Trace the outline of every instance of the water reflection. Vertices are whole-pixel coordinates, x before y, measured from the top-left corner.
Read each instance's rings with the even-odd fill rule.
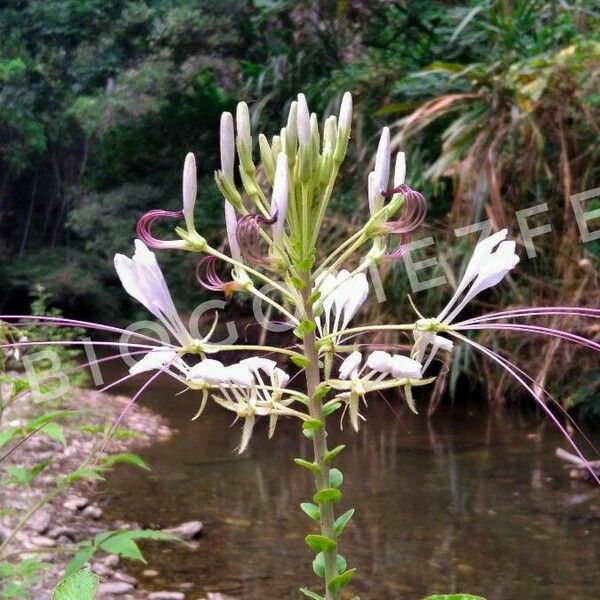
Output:
[[[368,413],[369,419],[357,437],[334,431],[333,442],[350,444],[338,461],[347,478],[341,508],[356,506],[358,515],[344,534],[343,547],[350,564],[360,570],[351,590],[365,599],[392,598],[417,600],[428,593],[464,590],[482,594],[490,600],[588,600],[600,597],[598,570],[600,555],[600,492],[591,487],[571,484],[553,453],[561,438],[548,429],[542,434],[519,413],[458,411],[437,415],[432,423],[401,410],[397,419],[386,406],[373,401]],[[269,442],[266,438],[266,423],[258,427],[249,452],[240,458],[233,451],[239,440],[239,428],[230,429],[230,416],[217,409],[209,410],[200,422],[189,423],[196,407],[185,395],[174,398],[171,389],[157,388],[146,402],[167,416],[180,432],[171,440],[143,452],[154,469],[148,474],[121,468],[109,478],[108,487],[112,503],[107,510],[110,517],[134,520],[144,525],[166,526],[197,518],[205,523],[205,536],[195,550],[179,546],[155,546],[149,550],[150,564],[162,574],[151,584],[156,590],[188,583],[199,593],[216,589],[245,599],[298,598],[297,588],[310,582],[310,554],[302,540],[310,523],[296,507],[313,493],[309,474],[291,465],[292,456],[310,456],[310,445],[293,423],[282,423],[277,438]]]

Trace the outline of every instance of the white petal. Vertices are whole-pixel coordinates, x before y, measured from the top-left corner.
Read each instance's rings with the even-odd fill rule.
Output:
[[[170,363],[174,363],[178,357],[178,353],[170,349],[161,348],[156,350],[152,350],[143,356],[144,357],[129,369],[129,374],[134,375],[149,371],[161,369],[161,368]]]
[[[239,361],[239,365],[241,365],[255,372],[261,369],[270,376],[272,375],[274,371],[278,364],[273,360],[260,357],[251,357]]]
[[[291,377],[284,371],[280,368],[276,367],[273,371],[271,378],[274,387],[285,387]]]
[[[248,152],[252,152],[252,142],[250,121],[249,110],[247,105],[244,101],[237,104],[236,113],[236,119],[237,133],[238,137],[243,143],[245,145]]]
[[[250,370],[246,367],[242,365],[238,364],[234,364],[227,367],[228,376],[231,382],[237,385],[247,387],[251,387],[254,382],[254,378]]]
[[[420,362],[403,355],[394,355],[391,357],[392,375],[397,378],[404,378],[417,379],[421,378],[422,366]]]
[[[193,381],[198,381],[213,385],[225,383],[229,382],[229,373],[227,369],[220,361],[213,359],[204,359],[189,369],[188,378]]]
[[[340,379],[348,379],[356,372],[362,361],[362,354],[358,351],[354,351],[342,362],[339,368],[339,375]]]
[[[396,160],[395,165],[393,183],[394,187],[397,187],[405,183],[406,167],[406,161],[404,152],[398,152],[396,156]]]
[[[392,369],[392,356],[387,352],[378,350],[371,352],[367,359],[366,365],[374,371],[384,373],[391,373]]]
[[[369,286],[367,278],[364,273],[358,273],[349,279],[347,290],[348,292],[346,301],[344,307],[344,314],[340,329],[345,329],[348,324],[365,301],[367,299],[369,291]]]

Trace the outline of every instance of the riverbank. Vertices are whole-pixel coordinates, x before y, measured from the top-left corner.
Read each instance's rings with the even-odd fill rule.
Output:
[[[53,430],[53,436],[38,432],[19,446],[8,444],[3,449],[3,453],[11,452],[2,463],[2,477],[6,478],[11,471],[11,466],[29,470],[41,464],[47,464],[42,472],[28,485],[15,485],[4,482],[0,489],[0,539],[6,539],[23,514],[51,489],[56,477],[76,470],[97,445],[104,427],[114,422],[126,409],[130,400],[127,396],[115,396],[90,390],[73,390],[66,399],[62,397],[60,405],[51,408],[72,411],[67,417],[58,419],[64,439]],[[96,483],[79,483],[38,510],[17,535],[6,550],[5,556],[15,559],[19,556],[41,558],[51,566],[27,586],[30,597],[39,600],[50,598],[52,588],[60,578],[72,553],[63,550],[81,541],[91,539],[99,532],[120,529],[140,529],[139,523],[110,520],[105,517],[105,509],[111,502],[110,490],[100,481]],[[172,436],[173,430],[164,419],[149,409],[135,405],[125,413],[107,450],[111,454],[135,452],[150,445],[166,441]],[[177,589],[162,593],[144,591],[133,576],[127,574],[127,563],[113,555],[99,554],[91,559],[91,568],[101,579],[98,598],[117,598],[125,600],[184,600],[185,593]],[[41,406],[23,399],[10,407],[4,414],[2,428],[22,427],[28,420],[50,410],[50,406]],[[135,469],[127,465],[124,469]]]

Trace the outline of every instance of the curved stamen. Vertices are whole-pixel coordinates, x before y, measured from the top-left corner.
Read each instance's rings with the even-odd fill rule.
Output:
[[[405,199],[402,214],[399,219],[381,224],[382,231],[386,233],[400,236],[398,248],[394,251],[388,253],[384,256],[389,259],[396,259],[402,256],[407,251],[407,245],[410,241],[410,234],[420,226],[425,218],[427,213],[427,203],[425,198],[421,193],[414,190],[404,183],[382,194],[387,198],[391,198],[397,194],[402,194]]]
[[[216,272],[216,268],[217,258],[212,256],[206,256],[199,260],[196,266],[195,271],[196,281],[206,289],[212,291],[222,291],[226,289],[227,284],[219,278]],[[205,278],[202,277],[202,269],[204,269],[205,274]]]
[[[159,209],[155,209],[144,214],[138,221],[136,227],[136,234],[137,238],[144,242],[149,248],[158,249],[179,249],[183,247],[185,243],[181,240],[160,240],[154,237],[151,232],[151,228],[155,220],[166,218],[174,218],[179,219],[183,218],[183,211],[170,211]]]
[[[600,318],[600,309],[596,309],[588,307],[570,306],[559,306],[557,307],[543,307],[521,308],[507,310],[483,315],[455,323],[456,326],[460,326],[499,320],[509,318],[515,318],[539,316],[564,316],[594,318]]]
[[[261,238],[260,231],[261,225],[273,225],[277,219],[277,211],[270,219],[258,214],[249,214],[240,218],[237,225],[236,235],[242,256],[252,263],[267,267],[273,267],[273,260],[262,253],[260,243]]]

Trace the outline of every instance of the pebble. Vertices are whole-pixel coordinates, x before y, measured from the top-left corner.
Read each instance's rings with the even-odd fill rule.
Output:
[[[134,577],[125,573],[121,572],[116,572],[114,576],[114,579],[128,583],[135,586],[137,583],[137,579]]]
[[[103,511],[99,506],[91,505],[86,507],[83,511],[83,515],[95,520],[99,520],[103,515]]]
[[[104,596],[117,595],[117,596],[121,595],[126,594],[134,590],[134,586],[129,583],[125,582],[109,582],[100,584],[98,588],[98,597]]]
[[[153,569],[147,569],[142,572],[142,575],[147,578],[153,578],[158,576],[159,574],[159,572]]]
[[[27,523],[27,527],[32,530],[39,534],[44,534],[48,530],[50,525],[51,517],[49,512],[44,510],[40,510],[33,515],[33,516]]]
[[[89,503],[89,500],[81,496],[69,496],[63,504],[64,508],[73,512],[84,509]]]
[[[169,528],[162,530],[166,533],[174,535],[185,541],[193,540],[201,536],[203,528],[202,522],[198,521],[188,521],[190,522],[185,522],[175,527]]]
[[[45,536],[40,535],[36,535],[31,537],[31,542],[37,547],[42,547],[47,548],[56,546],[57,542],[55,540]]]
[[[73,528],[65,526],[59,526],[61,527],[56,527],[50,530],[47,535],[50,537],[58,540],[60,538],[67,538],[71,541],[75,540],[77,535],[77,531]]]
[[[181,592],[159,591],[157,592],[149,593],[148,600],[185,600],[185,594]]]
[[[93,573],[101,577],[108,577],[113,575],[113,571],[103,563],[98,561],[91,564],[91,569]]]
[[[117,567],[119,565],[120,561],[119,557],[116,555],[109,555],[101,559],[101,561],[104,565],[108,567],[113,568]]]

